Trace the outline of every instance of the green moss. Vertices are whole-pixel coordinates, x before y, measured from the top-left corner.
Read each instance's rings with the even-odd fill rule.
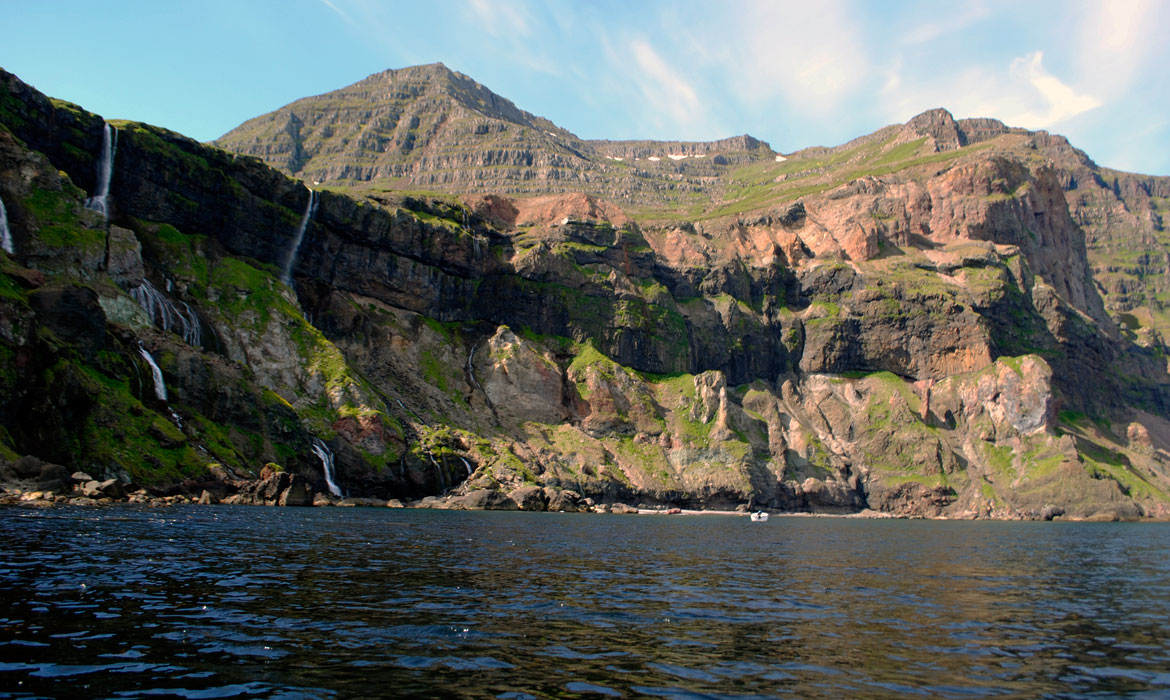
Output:
[[[1002,356],[996,359],[1001,362],[1002,362],[1014,371],[1016,375],[1022,378],[1023,376],[1022,363],[1025,356],[1016,357]]]
[[[1025,453],[1021,460],[1024,467],[1024,475],[1031,479],[1040,478],[1054,473],[1065,460],[1064,454],[1040,447]]]
[[[452,329],[437,320],[423,316],[423,321],[425,325],[442,338],[447,343],[452,343],[454,338]]]
[[[613,361],[597,350],[592,340],[587,340],[578,346],[578,351],[569,366],[569,373],[579,375],[583,374],[586,368],[592,367],[597,369],[604,376],[611,379],[616,377],[618,365]]]
[[[36,188],[21,202],[25,209],[36,220],[35,235],[40,242],[51,247],[60,248],[76,248],[93,255],[105,250],[106,234],[105,230],[87,228],[81,221],[81,199],[84,194],[67,184],[61,191]]]
[[[0,297],[17,303],[22,306],[27,305],[27,298],[21,286],[6,274],[0,273]]]
[[[980,492],[984,499],[997,506],[1003,505],[1003,501],[996,492],[993,485],[990,483],[985,481],[980,484]]]
[[[928,488],[945,487],[949,486],[946,476],[940,473],[930,474],[904,474],[882,473],[881,480],[886,486],[898,486],[909,483],[921,484],[923,486]]]
[[[169,224],[133,221],[133,226],[144,246],[152,255],[165,263],[170,273],[178,278],[185,278],[195,284],[188,290],[197,297],[205,297],[206,289],[211,280],[208,260],[204,248],[208,237],[200,235],[186,235]]]
[[[448,388],[444,370],[440,363],[430,350],[423,350],[420,354],[420,365],[425,380],[445,392],[449,389]]]
[[[190,177],[213,169],[206,156],[208,149],[202,145],[162,128],[142,123],[117,121],[113,122],[120,132],[120,138],[130,137],[137,147],[152,154],[156,157],[170,162],[172,167],[180,167]]]
[[[1013,478],[1015,474],[1013,467],[1013,449],[1009,446],[1002,446],[984,442],[983,445],[984,456],[987,464],[995,474],[1007,478]]]
[[[219,309],[236,322],[252,321],[246,326],[258,331],[266,325],[274,312],[284,316],[299,317],[299,311],[280,294],[274,273],[261,270],[236,258],[224,257],[214,266],[209,275],[210,286],[217,291]]]
[[[673,485],[674,477],[669,463],[661,447],[655,444],[640,443],[629,437],[623,437],[611,443],[615,454],[619,455],[622,460],[639,470],[643,474],[657,482],[659,486],[668,486]]]
[[[1125,454],[1106,448],[1091,441],[1077,439],[1078,455],[1090,474],[1098,478],[1109,478],[1118,483],[1124,493],[1132,497],[1148,499],[1164,502],[1170,502],[1170,494],[1149,480],[1133,467],[1129,459]]]
[[[147,484],[176,482],[185,478],[206,477],[208,463],[188,442],[187,437],[165,418],[144,406],[131,392],[125,381],[105,374],[91,367],[63,360],[46,371],[45,382],[49,386],[68,375],[81,384],[87,394],[94,398],[93,408],[65,448],[73,454],[73,461],[84,468],[91,467],[100,473],[107,470],[124,471],[136,482]]]

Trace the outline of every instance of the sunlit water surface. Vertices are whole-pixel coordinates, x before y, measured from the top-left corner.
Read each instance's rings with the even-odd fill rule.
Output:
[[[382,696],[573,697],[626,696],[691,697],[1170,697],[1170,525],[892,521],[779,517],[763,524],[731,516],[635,516],[319,508],[188,507],[158,510],[123,508],[0,509],[0,697],[377,697]]]

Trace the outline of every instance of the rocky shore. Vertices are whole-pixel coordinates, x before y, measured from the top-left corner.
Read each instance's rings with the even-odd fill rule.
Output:
[[[190,504],[201,505],[243,505],[293,507],[337,507],[412,508],[446,510],[480,510],[650,515],[747,515],[751,508],[743,503],[734,510],[696,510],[658,504],[653,505],[598,502],[571,490],[528,485],[507,492],[491,489],[474,490],[463,494],[448,494],[413,500],[354,497],[342,498],[316,491],[304,477],[283,471],[277,465],[267,464],[256,478],[247,478],[218,469],[214,480],[185,482],[162,489],[112,479],[98,480],[83,472],[70,472],[64,467],[27,455],[13,462],[0,461],[0,506],[51,507],[57,505],[94,506],[129,504],[162,507]],[[916,514],[898,514],[865,509],[852,512],[780,512],[773,515],[796,517],[839,517],[925,519],[1056,520],[1110,522],[1128,519],[1114,511],[1099,511],[1087,517],[1066,515],[1060,507],[1050,506],[1038,513],[1016,511],[963,513],[930,519]]]
[[[382,499],[365,497],[340,498],[331,494],[317,492],[303,476],[286,472],[276,464],[267,464],[254,478],[221,468],[212,468],[212,480],[189,480],[163,488],[141,485],[112,478],[99,480],[84,472],[72,472],[60,465],[45,462],[33,456],[26,456],[12,462],[0,461],[0,505],[50,506],[55,504],[94,505],[124,503],[164,506],[183,504],[306,507],[315,506],[417,508],[456,510],[490,510],[580,512],[636,514],[640,508],[622,503],[598,503],[571,490],[527,485],[507,492],[491,489],[474,490],[467,493],[425,497],[419,500]],[[677,507],[662,512],[682,512]]]

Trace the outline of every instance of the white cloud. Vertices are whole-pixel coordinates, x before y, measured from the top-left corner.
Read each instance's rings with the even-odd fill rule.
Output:
[[[1077,93],[1074,89],[1049,73],[1043,66],[1043,51],[1037,51],[1027,56],[1015,59],[1011,65],[1010,74],[1018,82],[1028,82],[1041,97],[1039,109],[1035,108],[1037,100],[1025,94],[1014,96],[1016,100],[1029,103],[1033,106],[1015,114],[1008,114],[1003,118],[1010,123],[1028,128],[1046,128],[1100,106],[1102,100],[1090,95]]]
[[[630,41],[629,49],[640,73],[632,76],[638,84],[649,103],[646,107],[665,111],[676,124],[681,125],[693,126],[705,120],[706,112],[693,86],[663,59],[659,53],[644,39]]]
[[[945,107],[958,117],[990,117],[1000,119],[1009,125],[1033,129],[1049,129],[1102,105],[1102,100],[1095,95],[1080,91],[1049,72],[1043,64],[1043,51],[1036,51],[1011,61],[1008,66],[992,67],[975,65],[945,76],[926,79],[910,75],[901,75],[891,90],[882,92],[883,112],[894,121],[904,121],[928,108]]]
[[[749,102],[766,102],[779,96],[803,110],[821,114],[830,112],[868,81],[870,61],[865,49],[864,34],[853,9],[843,0],[827,0],[815,3],[781,3],[758,0],[741,6],[740,28],[730,57],[733,62],[724,69],[734,77],[742,100]]]
[[[508,36],[514,38],[521,38],[531,36],[531,22],[527,12],[521,5],[513,2],[492,2],[488,0],[468,0],[468,6],[478,19],[480,24],[485,31],[493,36]]]
[[[1096,90],[1111,95],[1123,95],[1150,63],[1150,55],[1164,40],[1167,19],[1166,5],[1152,0],[1111,0],[1107,2],[1091,2],[1085,6],[1079,34],[1078,53],[1081,72],[1087,82]]]

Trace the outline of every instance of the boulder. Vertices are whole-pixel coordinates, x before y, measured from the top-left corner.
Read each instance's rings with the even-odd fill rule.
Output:
[[[80,484],[84,484],[90,481],[94,481],[93,477],[84,472],[78,471],[72,473],[70,477],[72,481],[76,482]]]
[[[1120,517],[1117,512],[1106,510],[1102,510],[1096,512],[1085,518],[1086,521],[1091,522],[1115,522],[1120,520]]]
[[[638,510],[636,507],[621,503],[614,503],[609,508],[609,512],[617,514],[637,514]]]
[[[17,460],[13,465],[13,469],[19,478],[28,479],[38,477],[45,463],[38,458],[32,455],[26,455]]]
[[[114,281],[124,287],[134,286],[141,283],[145,275],[141,253],[141,245],[132,231],[110,224],[107,240],[107,253],[106,266],[107,272]]]
[[[377,498],[355,497],[351,497],[340,500],[336,505],[341,506],[374,507],[385,507],[386,501]]]
[[[98,484],[97,490],[104,496],[116,500],[120,500],[125,498],[125,492],[121,482],[115,479],[109,479]]]
[[[292,475],[288,480],[290,485],[281,492],[277,503],[281,506],[296,507],[305,507],[314,506],[313,491],[307,480],[299,475]],[[284,476],[290,476],[286,473],[283,473]]]
[[[544,489],[538,486],[523,486],[511,491],[508,496],[517,506],[521,511],[542,511],[546,510],[547,504],[547,498]]]
[[[258,484],[254,493],[259,500],[266,503],[276,503],[282,493],[288,490],[291,485],[292,477],[288,472],[274,472],[269,478],[264,479]]]
[[[577,512],[580,499],[580,495],[573,491],[560,489],[545,488],[545,496],[547,503],[546,509],[551,512]]]
[[[516,502],[501,492],[496,490],[483,489],[471,492],[454,500],[456,506],[469,510],[519,510]]]
[[[39,479],[43,481],[51,481],[55,480],[67,483],[71,481],[71,475],[67,468],[60,465],[45,463],[40,470]]]
[[[45,274],[39,270],[26,268],[7,269],[6,274],[16,280],[20,285],[26,289],[35,289],[46,284],[47,280]]]
[[[36,490],[54,494],[65,493],[71,490],[71,484],[59,479],[37,481],[34,487]]]

